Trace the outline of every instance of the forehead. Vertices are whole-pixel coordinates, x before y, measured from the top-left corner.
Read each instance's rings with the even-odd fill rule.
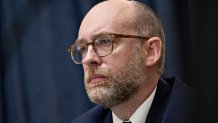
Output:
[[[133,23],[133,22],[135,15],[135,10],[133,6],[133,5],[126,1],[114,0],[110,0],[112,1],[106,1],[96,5],[89,11],[83,20],[81,24],[78,37],[91,37],[99,33],[106,32],[113,32],[126,33],[131,30],[129,29]]]

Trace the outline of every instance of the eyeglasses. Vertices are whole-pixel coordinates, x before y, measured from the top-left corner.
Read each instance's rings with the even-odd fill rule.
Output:
[[[87,43],[78,44],[76,43],[72,45],[69,46],[68,49],[67,49],[70,54],[73,61],[77,64],[81,64],[86,56],[88,50],[88,46],[91,45],[92,45],[95,52],[99,57],[103,57],[109,55],[113,50],[113,43],[114,43],[116,38],[137,38],[146,40],[150,39],[148,37],[133,35],[119,34],[111,33],[108,33],[104,34],[100,34],[97,36],[96,37],[94,41]]]

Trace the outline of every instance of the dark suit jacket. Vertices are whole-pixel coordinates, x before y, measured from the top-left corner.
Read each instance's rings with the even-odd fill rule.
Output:
[[[192,89],[183,82],[176,78],[175,77],[171,78],[167,78],[161,77],[158,83],[157,90],[152,104],[147,117],[146,122],[147,123],[191,123],[192,115],[193,103],[192,98],[193,100]],[[82,115],[72,122],[70,123],[113,123],[112,118],[112,114],[111,110],[98,105],[93,108]]]

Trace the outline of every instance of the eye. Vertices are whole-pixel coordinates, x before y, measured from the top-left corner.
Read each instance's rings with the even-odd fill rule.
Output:
[[[109,38],[100,38],[102,39],[98,39],[95,41],[95,45],[99,47],[106,47],[111,46],[112,42]]]
[[[77,53],[82,54],[86,52],[86,46],[84,45],[76,45],[72,47],[72,51],[75,53]]]
[[[82,54],[86,53],[87,49],[86,50],[86,45],[81,45],[79,51],[80,49],[81,54]]]

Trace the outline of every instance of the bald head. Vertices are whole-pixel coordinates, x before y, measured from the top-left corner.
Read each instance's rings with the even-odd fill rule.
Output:
[[[128,31],[132,28],[133,22],[136,14],[135,13],[135,9],[132,3],[128,1],[118,0],[113,0],[109,1],[105,1],[98,4],[91,9],[87,14],[83,20],[80,28],[79,35],[90,33],[95,34],[100,33],[100,32],[105,30],[109,31],[126,33]]]

